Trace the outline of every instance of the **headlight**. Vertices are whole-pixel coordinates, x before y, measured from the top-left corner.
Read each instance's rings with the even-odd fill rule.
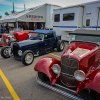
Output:
[[[55,74],[60,74],[61,70],[61,68],[58,64],[55,64],[51,67],[53,71]]]
[[[20,50],[18,50],[18,55],[21,56],[22,56],[22,51]]]
[[[74,76],[78,81],[82,81],[85,80],[86,77],[85,74],[82,70],[77,70],[74,72]]]

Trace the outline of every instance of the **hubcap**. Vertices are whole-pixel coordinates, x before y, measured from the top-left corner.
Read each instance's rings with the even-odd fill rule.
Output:
[[[7,57],[9,57],[11,53],[11,48],[6,48],[4,51],[4,55]]]
[[[60,49],[63,50],[64,46],[64,45],[63,41],[60,45]]]
[[[28,65],[29,64],[33,61],[33,54],[31,53],[27,53],[25,57],[25,61]]]

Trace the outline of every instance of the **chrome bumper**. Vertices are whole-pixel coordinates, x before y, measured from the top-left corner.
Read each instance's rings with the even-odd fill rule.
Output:
[[[76,100],[85,100],[83,99],[82,99],[76,96],[71,94],[59,89],[47,84],[42,81],[37,77],[36,80],[38,83],[39,84],[52,90],[65,96],[66,96],[71,99]]]

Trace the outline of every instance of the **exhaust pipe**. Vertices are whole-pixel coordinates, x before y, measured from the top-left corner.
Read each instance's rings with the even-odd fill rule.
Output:
[[[76,100],[85,100],[78,97],[68,93],[59,89],[47,84],[42,81],[37,77],[36,80],[38,83],[39,84],[52,90],[65,96],[66,96],[71,99]]]

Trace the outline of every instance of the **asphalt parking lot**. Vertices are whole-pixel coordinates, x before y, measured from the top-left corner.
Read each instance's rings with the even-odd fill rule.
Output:
[[[59,94],[44,87],[38,84],[36,81],[37,72],[34,71],[34,67],[35,65],[41,58],[49,56],[51,57],[55,57],[56,59],[60,60],[60,58],[63,53],[67,48],[68,47],[68,43],[66,43],[65,48],[62,52],[57,52],[56,50],[53,52],[49,54],[47,54],[37,57],[35,57],[34,61],[31,65],[27,66],[25,66],[20,62],[22,61],[18,61],[13,58],[3,59],[0,54],[0,100],[72,100],[70,99],[69,98]],[[79,97],[86,98],[83,100],[95,100],[92,97],[88,96],[88,92],[87,91],[83,91],[82,96]],[[2,48],[1,46],[0,49]]]

